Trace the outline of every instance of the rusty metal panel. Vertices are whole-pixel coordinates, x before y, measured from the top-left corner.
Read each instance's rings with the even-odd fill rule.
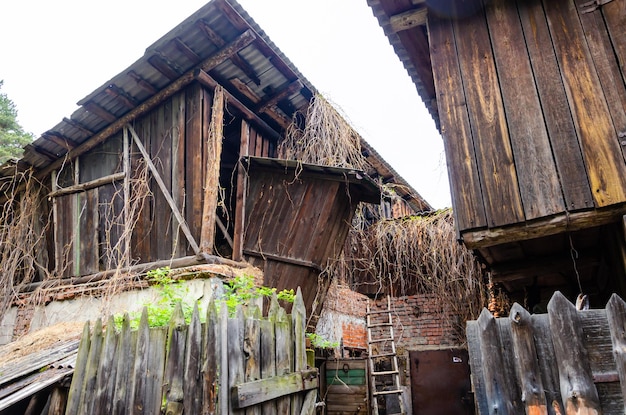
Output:
[[[459,349],[443,350],[409,351],[413,413],[423,415],[474,415],[474,406],[471,393],[470,372],[467,350]]]

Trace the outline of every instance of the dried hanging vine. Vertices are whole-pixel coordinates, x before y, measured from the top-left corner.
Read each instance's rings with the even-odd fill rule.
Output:
[[[49,226],[50,220],[45,197],[41,183],[34,178],[31,171],[21,172],[16,169],[12,175],[3,177],[0,181],[0,200],[4,201],[0,209],[0,315],[4,315],[5,311],[9,308],[15,296],[23,286],[37,279],[44,279],[49,277],[46,244],[46,233]]]
[[[360,284],[373,284],[378,291],[389,292],[396,297],[421,293],[434,295],[441,307],[441,322],[452,328],[459,340],[464,338],[465,321],[477,318],[483,307],[487,306],[489,300],[484,271],[471,252],[456,241],[452,211],[448,209],[425,216],[411,216],[398,219],[377,221],[368,226],[371,221],[363,217],[377,213],[362,210],[353,223],[342,257],[333,266],[334,274],[340,276],[344,282],[357,289]]]

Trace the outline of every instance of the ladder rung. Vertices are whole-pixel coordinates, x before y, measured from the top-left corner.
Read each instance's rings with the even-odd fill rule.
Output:
[[[374,324],[367,326],[368,328],[369,329],[378,327],[393,326],[393,325],[394,324],[386,322],[388,323],[380,323]]]
[[[373,355],[370,356],[371,359],[373,359],[381,357],[391,357],[396,356],[396,353],[394,352],[387,352],[389,353],[384,353]]]
[[[374,396],[381,395],[396,394],[404,392],[401,390],[391,390],[389,391],[377,391],[373,392],[373,394]]]
[[[369,343],[374,343],[388,341],[392,341],[394,340],[393,337],[389,338],[375,339],[369,341]]]
[[[391,370],[387,371],[372,372],[371,375],[372,376],[381,376],[398,375],[400,371],[396,370]]]
[[[376,310],[374,311],[370,311],[365,314],[369,315],[380,314],[386,313],[390,313],[392,311],[388,310]]]

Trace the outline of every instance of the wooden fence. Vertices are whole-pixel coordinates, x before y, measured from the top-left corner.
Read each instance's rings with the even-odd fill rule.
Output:
[[[290,316],[278,304],[276,298],[272,299],[267,318],[262,318],[258,306],[248,308],[245,313],[239,306],[234,317],[229,317],[226,305],[219,306],[217,301],[211,301],[208,307],[205,323],[201,323],[197,306],[189,324],[185,323],[181,307],[178,307],[167,328],[149,328],[145,309],[137,330],[131,330],[127,317],[119,333],[110,319],[105,332],[99,319],[90,333],[89,323],[84,328],[65,414],[244,414],[248,415],[283,414],[314,414],[318,381],[316,369],[307,369],[304,332],[306,321],[302,295],[299,288]]]
[[[478,414],[624,414],[626,410],[624,399],[626,387],[626,303],[614,293],[605,309],[580,311],[560,293],[556,291],[548,305],[548,314],[531,315],[517,303],[511,308],[510,317],[494,319],[485,308],[477,321],[467,322],[467,331],[473,387]]]

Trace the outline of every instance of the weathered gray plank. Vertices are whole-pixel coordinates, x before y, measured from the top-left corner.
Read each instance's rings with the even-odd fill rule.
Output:
[[[226,386],[231,395],[230,408],[230,413],[235,414],[241,414],[244,412],[236,409],[232,404],[232,392],[235,386],[244,382],[245,378],[245,361],[243,353],[244,337],[244,318],[242,308],[238,305],[234,317],[228,319],[227,335],[228,339],[227,352],[228,350],[228,381],[224,382],[220,379],[220,387]]]
[[[537,357],[537,352],[534,343],[532,320],[530,314],[517,303],[515,303],[510,311],[511,333],[513,346],[516,358],[514,361],[517,377],[521,388],[522,402],[526,409],[526,414],[547,414],[547,405]]]
[[[122,327],[118,338],[116,374],[116,385],[113,397],[113,414],[120,415],[126,415],[132,410],[128,405],[131,398],[132,388],[128,387],[131,385],[131,375],[132,365],[128,362],[131,357],[133,349],[129,315],[125,313],[122,323]]]
[[[219,343],[219,354],[218,385],[219,391],[218,401],[219,415],[228,414],[230,392],[228,387],[229,383],[229,360],[228,329],[229,325],[228,310],[225,302],[222,302],[220,307],[219,324],[219,330],[215,333],[220,335],[217,339]]]
[[[488,413],[496,413],[506,415],[515,413],[512,403],[515,398],[509,394],[510,389],[507,386],[507,381],[502,370],[504,363],[501,352],[501,348],[498,330],[495,319],[487,309],[483,309],[477,321],[479,330],[480,348],[482,358],[485,383],[485,391],[490,410]]]
[[[247,307],[245,314],[244,337],[243,351],[246,358],[245,365],[245,382],[255,381],[261,379],[261,363],[262,361],[260,339],[260,326],[261,310],[255,305]],[[246,415],[261,415],[261,406],[254,406],[246,409]]]
[[[239,384],[235,386],[232,391],[233,402],[236,408],[245,408],[284,396],[316,388],[318,387],[317,372],[316,368],[310,370],[298,371],[265,379],[249,382]]]
[[[541,357],[539,361],[539,366],[545,391],[546,398],[548,406],[548,413],[551,415],[558,415],[563,413],[564,409],[560,393],[558,368],[551,337],[551,333],[547,314],[531,315],[534,330],[535,345],[537,352],[537,356]]]
[[[278,309],[278,302],[275,292],[271,301],[267,319],[260,320],[260,341],[261,363],[261,378],[268,378],[276,376],[276,343],[274,323]],[[265,402],[262,406],[262,411],[264,415],[273,415],[277,413],[276,405],[276,401]]]
[[[293,342],[291,326],[292,326],[291,320],[281,306],[276,313],[276,320],[275,324],[276,336],[276,367],[277,375],[287,374],[293,371],[293,347],[291,346]],[[278,414],[287,414],[291,413],[291,400],[287,397],[277,399],[277,410]]]
[[[107,414],[111,413],[112,407],[112,401],[111,397],[114,391],[115,381],[117,339],[115,329],[115,325],[112,315],[108,321],[101,353],[100,358],[95,389],[93,398],[94,402],[94,413],[98,413]]]
[[[606,310],[608,322],[610,329],[613,348],[613,355],[617,366],[617,370],[620,381],[622,397],[626,397],[626,304],[617,294],[613,294],[610,299],[607,305]],[[626,413],[626,403],[624,403],[624,410]]]
[[[298,286],[295,299],[292,309],[292,324],[293,334],[294,356],[294,371],[300,371],[307,369],[306,353],[306,340],[305,336],[306,318],[306,310],[300,286],[299,288]],[[303,397],[299,394],[294,394],[292,398],[292,406],[291,410],[293,415],[299,415],[302,407]]]
[[[192,316],[187,333],[187,340],[184,364],[185,368],[184,377],[184,398],[183,402],[185,414],[200,414],[202,406],[202,375],[201,370],[202,358],[202,349],[201,345],[202,335],[202,329],[200,321],[198,306],[195,304]]]
[[[147,307],[143,307],[142,313],[137,333],[137,339],[134,356],[128,356],[128,361],[133,363],[132,377],[134,384],[133,390],[132,413],[136,415],[144,414],[146,405],[145,401],[146,397],[146,376],[148,372],[148,354],[150,347],[150,329],[148,323]]]
[[[87,365],[87,358],[89,354],[90,344],[90,326],[89,321],[85,323],[82,334],[77,356],[76,365],[70,387],[67,406],[67,414],[78,413],[80,403],[82,395],[82,387]]]
[[[476,321],[468,321],[466,325],[466,334],[468,345],[468,351],[471,370],[470,378],[474,394],[475,404],[479,414],[488,414],[488,402],[486,398],[485,385],[486,384],[483,371],[482,358],[480,351],[480,345],[479,328]]]
[[[580,413],[597,414],[601,413],[598,394],[594,384],[591,369],[589,365],[587,351],[582,343],[583,339],[582,328],[579,323],[578,311],[558,290],[553,296],[548,304],[548,315],[559,373],[561,395],[564,400],[566,413]]]
[[[149,414],[156,414],[161,411],[162,395],[162,391],[164,380],[164,372],[166,353],[166,349],[167,327],[150,328],[150,336],[148,352],[148,371],[146,375],[146,379],[144,403],[144,413]]]
[[[310,390],[305,396],[300,414],[301,415],[314,415],[316,411],[316,407],[315,407],[317,392],[316,390]]]
[[[97,319],[95,323],[91,340],[90,347],[85,374],[82,387],[83,391],[83,397],[79,406],[78,413],[93,413],[93,407],[94,401],[91,399],[87,399],[87,396],[91,395],[95,388],[97,377],[98,363],[102,349],[103,337],[102,319]]]
[[[218,340],[219,336],[218,328],[219,330],[218,314],[214,297],[208,302],[205,328],[202,341],[203,349],[203,360],[202,364],[203,378],[203,384],[202,388],[203,400],[202,415],[208,415],[215,414],[217,410],[218,376],[218,369],[220,353],[220,344]]]
[[[168,331],[168,347],[166,361],[164,380],[164,400],[166,403],[166,413],[174,415],[183,413],[183,400],[184,396],[183,379],[184,365],[180,364],[180,359],[185,355],[185,344],[187,328],[186,328],[181,304],[178,303],[171,318]]]

